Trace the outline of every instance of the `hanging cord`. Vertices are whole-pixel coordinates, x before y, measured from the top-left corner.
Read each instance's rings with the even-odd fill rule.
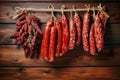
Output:
[[[100,3],[98,6],[97,6],[99,10],[98,9],[97,16],[100,12],[105,11],[105,6],[102,7]]]
[[[57,20],[56,19],[56,18],[53,11],[54,11],[54,6],[51,4],[49,4],[48,9],[52,10],[51,11],[51,19]]]
[[[16,14],[13,18],[13,19],[17,19],[18,17],[24,13],[27,13],[28,11],[32,11],[30,7],[29,10],[24,8],[19,7],[15,7],[15,14]]]
[[[97,6],[100,12],[103,11],[105,11],[105,6],[102,7],[100,3],[98,6]]]
[[[73,13],[71,9],[70,13],[70,17],[73,18]]]
[[[107,20],[110,16],[105,12],[105,6],[102,7],[100,3],[97,7],[99,10],[98,11],[98,15],[101,11],[102,12],[106,15],[105,16]]]
[[[91,11],[90,10],[90,4],[84,6],[87,8],[87,12]]]
[[[51,12],[52,10],[53,12],[61,12],[62,14],[64,14],[64,12],[70,12],[71,10],[74,11],[75,10],[75,11],[86,11],[87,10],[88,13],[90,10],[92,10],[92,8],[90,8],[90,5],[85,5],[86,8],[81,8],[81,9],[78,8],[78,9],[65,9],[65,5],[63,5],[61,6],[61,9],[36,9],[36,8],[21,8],[21,7],[15,7],[15,13],[16,15],[13,17],[13,19],[17,19],[19,16],[22,15],[23,13],[29,12],[29,11],[33,11],[33,12]],[[100,8],[100,5],[96,7],[95,7],[95,11],[99,11],[99,10],[102,10],[102,12],[104,12],[104,10]],[[106,12],[104,13],[107,14],[109,16]],[[52,5],[53,6],[53,5]],[[53,7],[54,8],[54,7]],[[87,8],[87,9],[86,8]]]
[[[73,8],[73,10],[76,14],[77,12],[74,5],[72,6]]]
[[[62,5],[61,8],[61,12],[63,16],[64,13],[65,5]]]
[[[95,9],[96,8],[92,7],[93,15],[93,19],[95,16]]]

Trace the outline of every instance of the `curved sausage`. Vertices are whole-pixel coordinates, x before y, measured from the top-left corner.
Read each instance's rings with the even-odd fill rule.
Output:
[[[55,56],[60,56],[60,54],[62,51],[62,28],[61,23],[57,20],[55,21],[55,25],[57,28],[57,43],[56,52]]]
[[[69,34],[68,21],[65,15],[63,13],[62,18],[62,54],[61,55],[66,53],[68,49],[69,38]]]
[[[81,39],[82,35],[81,37],[82,33],[82,23],[80,18],[77,12],[75,12],[74,19],[76,25],[77,33],[76,39],[77,37],[76,42],[77,47],[81,42]]]
[[[44,34],[41,47],[41,56],[44,58],[42,59],[48,60],[49,47],[50,33],[53,22],[54,21],[50,20],[47,22],[45,29],[44,27]]]

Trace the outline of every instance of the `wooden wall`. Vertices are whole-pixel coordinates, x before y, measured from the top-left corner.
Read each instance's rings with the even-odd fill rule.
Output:
[[[0,80],[63,80],[107,80],[105,79],[114,80],[120,80],[120,4],[119,0],[33,0],[0,0]],[[100,52],[99,56],[92,56],[87,53],[83,50],[82,45],[81,45],[77,47],[73,50],[72,51],[68,51],[68,53],[62,57],[56,59],[54,63],[49,63],[45,61],[41,58],[37,60],[35,59],[27,59],[24,57],[24,53],[22,48],[20,46],[14,45],[10,37],[15,31],[15,20],[12,20],[12,16],[14,15],[14,7],[17,6],[29,8],[47,8],[49,3],[54,4],[55,8],[59,8],[64,4],[68,8],[72,8],[70,7],[75,4],[76,8],[84,8],[84,5],[89,3],[93,6],[97,6],[100,3],[106,6],[107,11],[110,16],[110,18],[107,24],[107,26],[105,36],[105,45],[104,49]],[[36,13],[36,15],[40,18],[41,18],[43,28],[48,19],[50,18],[50,14],[48,13]],[[60,18],[60,13],[57,13],[57,17]],[[78,13],[82,16],[84,12],[83,12]]]

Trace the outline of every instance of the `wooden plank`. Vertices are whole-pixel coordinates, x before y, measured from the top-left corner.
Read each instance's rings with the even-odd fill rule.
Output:
[[[54,0],[33,0],[35,1],[31,0],[0,0],[0,2],[76,2],[74,1],[81,2],[108,2],[106,3],[110,2],[108,3],[113,2],[119,2],[119,0],[56,0],[58,1]]]
[[[120,30],[119,32],[120,28],[120,26],[119,28],[120,24],[108,24],[106,29],[105,38],[105,44],[115,44],[113,43],[117,44],[115,43],[120,43],[120,35],[119,37],[120,33]],[[0,44],[13,44],[13,40],[9,37],[15,33],[15,24],[0,24]],[[42,24],[41,27],[42,31],[45,26],[45,24]]]
[[[0,68],[0,79],[3,80],[14,80],[12,79],[17,80],[40,80],[38,79],[45,80],[107,80],[105,79],[114,80],[119,80],[120,78],[120,67],[80,67],[64,68],[24,68],[16,67],[18,68],[14,67],[16,68]]]
[[[44,9],[48,8],[49,3],[43,2],[31,2],[33,3],[29,2],[21,2],[17,3],[15,2],[7,3],[1,2],[0,5],[0,13],[1,11],[0,16],[0,23],[15,23],[16,21],[12,19],[12,16],[16,14],[15,13],[14,9],[16,6],[28,8],[39,8],[37,9],[42,8],[46,8]],[[115,2],[117,3],[102,3],[102,5],[105,5],[107,10],[106,10],[111,17],[110,18],[109,22],[116,23],[120,22],[120,18],[119,13],[120,15],[120,9],[119,11],[120,6],[119,3]],[[77,8],[85,8],[85,6],[83,5],[87,4],[91,4],[91,6],[96,6],[100,3],[96,2],[92,3],[94,2],[76,2],[78,1],[74,2],[74,5],[73,2],[65,2],[67,3],[61,2],[51,2],[51,4],[53,4],[55,8],[60,8],[62,4],[66,5],[67,8],[73,8],[70,6],[75,5],[76,7]],[[50,18],[51,14],[49,13],[36,13],[36,17],[37,15],[41,20],[42,23],[46,23],[46,21]],[[61,13],[56,13],[57,18],[60,19],[61,15]],[[80,12],[78,13],[82,16],[84,12]],[[69,18],[69,14],[71,13],[67,13],[67,14]]]
[[[45,61],[40,57],[39,59],[33,59],[25,58],[23,49],[19,46],[13,45],[0,45],[0,66],[51,66],[56,67],[60,66],[58,67],[74,66],[120,66],[120,62],[119,64],[120,58],[120,45],[109,45],[105,46],[103,50],[99,53],[99,56],[92,56],[88,53],[87,53],[83,50],[82,46],[79,46],[77,47],[73,50],[67,52],[64,56],[56,58],[54,63],[49,63]]]

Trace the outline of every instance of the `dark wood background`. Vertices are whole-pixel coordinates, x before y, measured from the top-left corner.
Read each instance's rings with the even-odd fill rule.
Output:
[[[0,80],[63,80],[107,80],[105,79],[114,80],[120,80],[120,4],[119,0],[33,0],[0,0]],[[99,53],[99,56],[92,56],[87,53],[83,50],[82,45],[81,45],[77,47],[73,50],[72,51],[68,51],[68,53],[62,57],[58,58],[56,58],[55,62],[51,63],[49,63],[45,61],[41,58],[37,60],[35,59],[27,59],[24,57],[24,53],[22,48],[20,46],[14,45],[10,37],[15,31],[15,22],[17,22],[11,18],[14,14],[14,7],[18,6],[22,7],[31,8],[47,8],[50,3],[54,5],[56,7],[54,8],[59,8],[64,4],[68,8],[72,8],[70,7],[75,4],[76,8],[84,8],[85,3],[86,4],[90,4],[92,6],[96,6],[100,3],[106,6],[107,12],[110,16],[110,18],[108,21],[105,36],[105,46],[103,50]],[[50,13],[36,13],[36,17],[37,16],[41,19],[43,28],[48,19],[50,18]],[[56,13],[56,17],[60,18],[60,13]],[[84,12],[80,12],[78,13],[82,16]],[[69,18],[69,12],[68,14],[67,12],[68,16]]]

